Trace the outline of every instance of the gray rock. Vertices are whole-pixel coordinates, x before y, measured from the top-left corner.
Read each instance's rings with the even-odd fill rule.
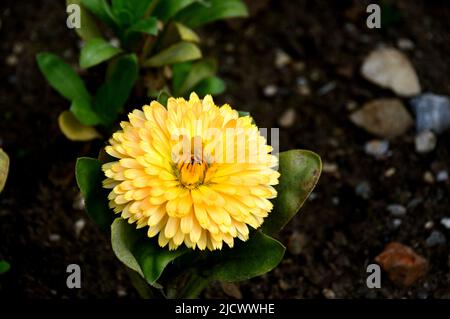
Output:
[[[427,93],[414,98],[409,102],[416,116],[416,128],[419,133],[425,130],[431,130],[439,134],[450,128],[450,100],[447,96],[442,96],[430,93]]]
[[[296,112],[293,108],[289,108],[284,112],[283,113],[279,119],[279,124],[281,127],[288,128],[292,126],[295,122],[296,118]]]
[[[441,222],[441,223],[445,228],[450,229],[450,218],[446,217],[444,218],[442,218],[440,222]]]
[[[391,215],[398,217],[403,216],[406,214],[407,210],[403,205],[397,204],[392,204],[387,206],[387,210],[391,213]]]
[[[350,120],[356,125],[363,128],[369,132],[380,137],[387,138],[394,138],[403,134],[413,125],[413,119],[403,104],[401,100],[390,98],[380,98],[382,99],[377,99],[364,104],[363,107],[354,112],[350,116]]]
[[[420,93],[421,89],[417,74],[414,69],[407,56],[400,51],[394,48],[378,48],[380,49],[373,50],[365,59],[361,68],[361,73],[363,77],[377,85],[390,89],[400,96],[410,97]]]
[[[436,176],[436,181],[439,182],[444,182],[448,180],[449,176],[448,171],[444,170],[442,170],[438,172]]]
[[[388,152],[389,148],[389,142],[385,140],[372,140],[366,143],[364,148],[366,153],[369,155],[379,158],[383,157]]]
[[[416,152],[421,153],[426,153],[430,152],[435,149],[437,141],[435,134],[432,131],[426,130],[417,134],[415,138],[415,146]]]
[[[369,199],[371,197],[372,191],[370,184],[366,181],[364,181],[360,183],[355,187],[355,193],[359,196],[365,199]]]
[[[441,232],[436,230],[433,230],[429,237],[426,240],[426,245],[429,247],[431,247],[444,244],[446,243],[446,239],[445,235]]]

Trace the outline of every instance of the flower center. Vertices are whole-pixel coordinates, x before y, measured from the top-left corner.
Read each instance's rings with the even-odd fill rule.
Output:
[[[203,156],[203,150],[200,136],[199,137],[192,138],[190,145],[191,151],[184,154],[180,157],[177,163],[177,175],[182,185],[189,189],[193,189],[203,184],[208,166],[208,165]]]

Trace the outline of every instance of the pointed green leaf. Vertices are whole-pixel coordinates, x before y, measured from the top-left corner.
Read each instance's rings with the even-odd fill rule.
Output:
[[[213,76],[206,78],[201,81],[191,90],[195,92],[201,97],[203,97],[208,94],[212,95],[216,95],[220,94],[224,92],[226,87],[224,81],[218,77],[214,76]]]
[[[112,11],[118,22],[122,27],[130,26],[136,21],[143,17],[147,11],[152,1],[153,0],[112,0]]]
[[[138,76],[138,69],[137,58],[133,53],[119,58],[112,67],[109,78],[99,89],[94,99],[95,112],[101,117],[103,125],[111,125],[117,117],[118,113],[122,111],[123,107],[129,96],[136,80]]]
[[[102,36],[97,26],[95,19],[89,11],[81,4],[81,0],[66,0],[66,6],[73,4],[79,5],[80,9],[80,20],[81,28],[75,28],[76,33],[84,40],[87,41],[93,38],[100,37]]]
[[[81,0],[82,5],[86,8],[93,14],[107,25],[110,27],[115,28],[117,25],[117,23],[109,5],[107,1],[108,0]]]
[[[172,25],[175,27],[178,34],[180,38],[180,40],[185,41],[197,43],[201,42],[200,41],[200,37],[191,29],[184,25],[180,23],[174,22]]]
[[[181,87],[185,81],[191,70],[193,65],[193,62],[189,61],[187,62],[177,63],[172,66],[172,91],[174,92],[174,96],[179,96],[178,92],[179,92]]]
[[[138,32],[147,34],[152,35],[157,35],[158,32],[157,19],[153,17],[149,17],[151,18],[142,19],[138,21],[126,30],[128,31],[126,32]]]
[[[9,158],[7,154],[0,148],[0,194],[3,190],[8,176],[9,168]]]
[[[72,112],[68,111],[63,111],[58,118],[58,122],[60,129],[67,138],[73,141],[89,141],[94,139],[101,138],[101,136],[93,127],[85,125],[79,122]]]
[[[177,84],[177,90],[174,89],[174,96],[184,96],[192,92],[195,86],[200,83],[204,79],[210,77],[216,73],[217,67],[215,60],[211,59],[203,59],[193,64],[189,72],[185,78],[179,86],[179,88]],[[178,74],[173,77],[179,77]],[[178,81],[178,79],[174,79],[174,81]]]
[[[143,66],[148,67],[160,67],[164,65],[168,65],[197,59],[201,58],[201,52],[197,45],[190,42],[179,42],[160,52],[155,55],[144,62]]]
[[[188,27],[195,28],[208,23],[223,19],[241,17],[248,17],[248,12],[246,6],[241,0],[206,0],[192,4],[177,14],[175,20],[182,22]]]
[[[212,280],[226,281],[228,282],[246,280],[263,274],[268,272],[277,266],[282,259],[286,248],[278,241],[258,231],[251,234],[248,241],[236,243],[236,247],[223,249],[220,251],[211,252],[205,263],[203,275],[205,275]]]
[[[112,248],[118,259],[128,267],[137,272],[146,279],[149,284],[153,285],[157,285],[156,283],[159,278],[168,264],[187,251],[184,249],[170,250],[167,248],[162,248],[153,240],[147,237],[145,231],[136,229],[134,225],[128,224],[123,218],[116,218],[111,227],[111,236]]]
[[[108,60],[117,55],[121,52],[121,49],[115,47],[103,38],[95,38],[90,40],[85,44],[81,50],[79,63],[81,68],[88,68],[96,65]]]
[[[91,97],[83,82],[76,72],[65,62],[56,55],[49,53],[39,53],[37,56],[37,62],[40,69],[52,87],[65,98],[72,101],[79,98],[80,99],[89,100]]]
[[[101,123],[101,119],[95,112],[93,108],[92,102],[90,100],[74,99],[70,107],[70,110],[80,123],[89,126],[97,125]]]
[[[171,18],[181,10],[193,3],[199,1],[197,0],[162,0],[164,1],[159,1],[153,12],[153,15],[157,17],[164,22],[168,21]]]
[[[279,160],[279,171],[281,175],[277,187],[278,194],[274,202],[274,206],[273,210],[265,220],[262,226],[262,232],[272,235],[278,233],[297,213],[317,183],[321,173],[322,165],[320,157],[316,154],[310,151],[302,150],[291,150],[289,151],[280,153]]]
[[[108,194],[107,190],[103,188],[102,183],[106,178],[101,168],[102,164],[96,159],[85,157],[77,158],[76,167],[76,178],[77,184],[85,200],[86,211],[93,221],[104,230],[108,230],[113,220],[114,214],[108,205]]]
[[[168,99],[172,96],[169,93],[164,90],[161,90],[158,95],[157,97],[157,101],[164,106],[167,106],[167,103]]]

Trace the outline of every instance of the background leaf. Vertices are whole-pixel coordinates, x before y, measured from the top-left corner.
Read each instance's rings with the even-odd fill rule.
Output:
[[[8,176],[9,168],[9,164],[10,162],[9,157],[0,147],[0,194],[3,190]]]
[[[248,12],[246,6],[241,0],[206,0],[192,4],[177,14],[175,19],[183,23],[188,27],[193,28],[222,19],[241,17],[248,17]]]
[[[81,68],[88,68],[94,66],[110,59],[120,53],[121,49],[115,47],[103,38],[95,38],[90,40],[85,44],[81,50],[79,63]]]
[[[98,90],[94,99],[94,105],[96,113],[101,117],[103,125],[111,125],[117,117],[118,113],[122,111],[123,107],[129,96],[136,80],[138,76],[138,69],[137,58],[134,54],[130,54],[118,58],[111,70],[110,76],[104,84]]]
[[[284,227],[299,210],[317,183],[321,173],[322,165],[320,157],[316,154],[310,151],[302,150],[292,150],[280,153],[279,160],[279,170],[281,175],[277,187],[278,195],[274,202],[274,209],[265,220],[262,226],[262,232],[269,234],[276,234]]]
[[[105,0],[81,0],[82,5],[86,8],[93,14],[107,25],[110,27],[115,28],[117,27],[117,22],[116,24],[115,18],[107,1]]]
[[[189,5],[193,3],[199,1],[197,0],[162,0],[164,1],[159,1],[153,12],[153,15],[157,17],[164,22],[168,21],[171,18],[178,12]]]
[[[123,27],[129,26],[144,16],[152,1],[153,0],[112,0],[112,10],[113,14],[116,18],[117,22]]]
[[[3,274],[10,270],[10,265],[7,261],[3,260],[0,260],[0,274]]]
[[[191,91],[195,92],[200,96],[198,97],[203,97],[208,94],[215,95],[216,95],[220,94],[224,92],[226,88],[226,86],[223,80],[218,77],[214,76],[211,76],[200,81]]]
[[[89,126],[97,125],[101,123],[101,119],[95,112],[93,108],[92,102],[90,100],[76,99],[71,102],[70,111],[77,119],[80,123]]]
[[[177,84],[173,88],[175,96],[184,96],[190,93],[195,86],[201,81],[206,78],[214,75],[217,70],[217,65],[214,59],[203,59],[195,63],[194,63],[185,77],[182,81],[179,80],[180,74],[174,75],[174,84]]]
[[[132,26],[127,29],[127,32],[138,32],[153,35],[157,35],[158,31],[158,27],[157,25],[158,23],[156,18],[152,17],[149,18],[143,19],[142,19],[133,24]]]
[[[80,21],[81,27],[79,28],[75,28],[75,32],[79,35],[81,39],[87,41],[93,38],[100,37],[102,36],[97,26],[95,19],[91,13],[81,4],[81,0],[66,0],[66,4],[67,6],[71,4],[76,4],[80,6],[80,17],[81,17]]]
[[[83,82],[76,72],[65,62],[56,55],[49,53],[41,53],[37,55],[37,62],[40,69],[52,87],[65,98],[72,101],[78,98],[86,100],[89,100],[91,97]]]
[[[114,215],[113,211],[109,209],[107,196],[108,196],[107,190],[103,188],[102,181],[106,178],[101,169],[102,164],[96,159],[85,157],[77,158],[76,167],[76,176],[77,184],[85,200],[86,211],[96,224],[106,231],[110,229],[110,226],[113,220]]]
[[[68,111],[63,111],[58,118],[58,122],[60,129],[65,136],[70,140],[75,141],[88,141],[102,137],[93,127],[85,125],[79,122],[72,112]]]
[[[190,42],[179,42],[160,52],[155,55],[144,62],[143,66],[148,67],[157,67],[193,60],[201,58],[201,52],[197,45]]]

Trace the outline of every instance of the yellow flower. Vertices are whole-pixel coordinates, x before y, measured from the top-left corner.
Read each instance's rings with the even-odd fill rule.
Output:
[[[278,183],[279,173],[273,169],[277,164],[277,158],[270,154],[272,150],[249,116],[241,117],[228,105],[216,106],[210,95],[201,100],[193,92],[189,100],[169,98],[166,108],[154,100],[142,110],[135,110],[128,115],[129,121],[120,122],[122,129],[113,134],[105,151],[119,160],[102,165],[105,174],[104,187],[111,189],[109,196],[109,206],[130,223],[137,223],[137,228],[148,227],[148,237],[158,236],[158,243],[162,248],[169,244],[169,249],[175,249],[184,243],[187,247],[213,250],[222,248],[224,242],[232,248],[236,237],[244,241],[249,237],[249,227],[258,228],[273,207],[269,199],[276,197],[276,191],[272,186]]]

